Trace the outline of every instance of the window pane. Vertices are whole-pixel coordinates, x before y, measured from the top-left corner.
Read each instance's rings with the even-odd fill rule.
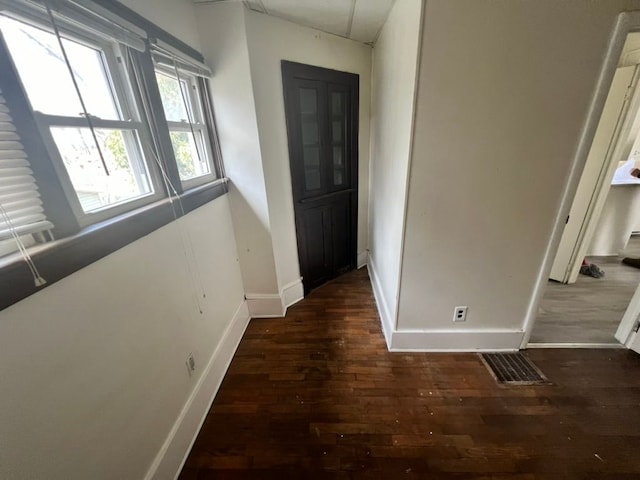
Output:
[[[303,159],[305,178],[305,186],[306,190],[315,190],[321,188],[321,176],[319,152],[319,146],[315,146],[313,147],[304,147],[303,150],[304,159]]]
[[[49,114],[77,117],[83,115],[82,107],[56,37],[52,34],[6,17],[0,16],[0,27],[28,96],[34,110]],[[63,43],[74,72],[74,77],[82,94],[88,113],[101,118],[110,119],[121,119],[114,101],[114,96],[104,64],[101,51],[64,38]]]
[[[341,146],[334,147],[333,148],[333,167],[334,173],[333,178],[333,182],[335,186],[343,185],[345,180],[343,174],[344,170],[343,159],[343,147]]]
[[[339,115],[343,113],[344,93],[340,92],[332,92],[331,95],[332,115]]]
[[[192,132],[175,131],[171,131],[170,134],[181,180],[186,180],[211,173],[205,152],[202,132],[196,130],[198,144],[197,149]]]
[[[196,122],[189,105],[190,101],[190,94],[187,83],[183,79],[179,82],[175,77],[156,71],[156,76],[158,81],[158,85],[165,114],[168,121],[187,122]],[[188,111],[185,107],[185,100],[187,105]]]
[[[302,137],[303,145],[307,146],[318,145],[318,125],[316,121],[303,121],[301,127],[302,125]]]
[[[315,114],[317,111],[317,97],[315,89],[304,88],[300,88],[299,92],[300,94],[300,109],[302,114]]]
[[[152,193],[147,170],[140,160],[139,145],[135,131],[96,129],[96,135],[108,169],[109,176],[105,171],[89,128],[52,127],[51,132],[84,212],[90,212]]]
[[[300,110],[300,116],[302,133],[303,161],[305,184],[305,188],[307,191],[320,189],[322,185],[320,162],[320,151],[318,125],[317,93],[315,89],[309,88],[299,88]]]
[[[335,142],[341,142],[343,138],[343,124],[342,119],[338,120],[334,120],[332,123],[332,140]]]
[[[337,147],[333,147],[333,161],[334,167],[341,167],[343,164],[343,159],[342,155],[343,151],[342,146],[335,146]]]

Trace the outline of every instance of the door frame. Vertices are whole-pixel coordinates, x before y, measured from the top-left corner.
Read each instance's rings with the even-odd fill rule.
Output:
[[[637,330],[640,313],[640,286],[639,284],[633,296],[618,328],[615,337],[623,346],[638,351],[640,348],[639,344],[640,335]]]
[[[532,332],[540,303],[544,294],[546,285],[562,236],[567,216],[570,212],[577,189],[604,107],[615,72],[628,34],[640,31],[640,11],[621,12],[617,17],[612,31],[593,94],[590,101],[586,118],[580,133],[578,144],[571,165],[554,221],[554,225],[545,250],[543,261],[538,272],[523,324],[523,336],[520,349],[527,348]]]
[[[303,267],[306,257],[306,241],[301,242],[300,238],[305,236],[304,230],[296,204],[297,190],[296,180],[293,174],[294,169],[292,153],[296,151],[295,141],[290,134],[291,128],[289,114],[289,106],[292,102],[292,91],[288,86],[293,83],[294,78],[320,81],[335,82],[335,76],[339,74],[350,87],[352,96],[349,106],[351,119],[349,133],[350,149],[349,154],[351,161],[349,174],[351,179],[351,186],[349,195],[351,196],[351,211],[349,257],[350,266],[352,270],[357,268],[358,222],[359,170],[359,82],[360,78],[358,74],[285,60],[281,60],[281,67],[289,161],[291,175],[292,199],[295,219],[298,260],[305,296],[309,291],[303,272]],[[339,190],[334,192],[329,192],[328,195],[332,195],[341,191]]]
[[[572,203],[570,214],[572,218],[566,224],[561,237],[560,246],[555,256],[550,275],[551,279],[567,284],[575,283],[584,257],[590,244],[605,204],[618,163],[616,159],[621,157],[621,153],[625,146],[625,140],[629,135],[640,105],[640,96],[638,90],[638,84],[640,65],[617,67],[611,87],[611,89],[616,81],[620,88],[625,88],[624,93],[620,90],[612,96],[613,91],[609,90],[604,109],[594,139],[601,135],[602,119],[615,113],[615,122],[605,126],[604,138],[607,143],[606,154],[600,159],[591,155],[595,146],[592,145]],[[580,207],[575,208],[579,196],[584,201],[589,195],[583,215]],[[616,106],[615,110],[610,110],[610,98],[614,98],[611,106]],[[565,248],[562,255],[559,259],[563,244]],[[616,97],[621,104],[616,104]],[[617,96],[623,94],[622,98]]]

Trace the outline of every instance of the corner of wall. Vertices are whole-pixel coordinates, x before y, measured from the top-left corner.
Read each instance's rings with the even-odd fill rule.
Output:
[[[440,330],[403,330],[396,327],[397,318],[390,310],[386,302],[373,257],[368,261],[368,268],[375,300],[381,322],[382,329],[389,351],[396,352],[467,352],[490,351],[515,351],[519,350],[524,334],[523,329]],[[425,305],[425,314],[427,309]]]
[[[286,313],[287,308],[292,305],[300,301],[304,298],[304,290],[302,280],[302,278],[298,278],[298,279],[283,286],[280,291],[284,313]]]
[[[392,342],[392,336],[395,329],[395,317],[391,312],[384,298],[383,291],[377,271],[374,263],[373,256],[369,257],[367,265],[370,277],[375,300],[381,322],[383,333],[389,350],[391,350]]]
[[[368,264],[369,254],[369,250],[367,249],[357,254],[357,267],[358,269]]]
[[[304,296],[304,290],[302,282],[302,277],[283,286],[280,290],[278,294],[259,294],[249,293],[245,294],[251,318],[275,318],[282,317],[286,314],[288,307],[302,300]]]
[[[284,316],[284,310],[281,298],[279,294],[260,294],[246,293],[245,297],[247,301],[248,308],[251,318],[275,318]]]

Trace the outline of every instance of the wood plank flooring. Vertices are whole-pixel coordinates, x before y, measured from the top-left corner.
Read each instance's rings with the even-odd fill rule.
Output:
[[[619,257],[588,257],[587,261],[599,265],[605,272],[606,276],[600,280],[579,274],[576,284],[567,285],[552,281],[548,282],[529,343],[592,343],[615,344],[619,343],[614,337],[623,315],[640,281],[640,269],[621,264],[622,258],[627,255],[640,258],[640,236],[633,236],[625,250],[625,254]]]
[[[384,342],[367,274],[364,269],[346,275],[313,292],[282,319],[252,320],[181,474],[180,479],[502,479],[524,480],[547,479],[640,479],[640,356],[625,350],[531,350],[527,353],[554,385],[518,387],[498,387],[476,354],[389,353]]]

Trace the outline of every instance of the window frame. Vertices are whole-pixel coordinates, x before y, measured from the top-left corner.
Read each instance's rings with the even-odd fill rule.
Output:
[[[138,138],[138,142],[129,142],[133,148],[126,150],[136,156],[136,162],[146,167],[150,192],[91,211],[85,212],[50,129],[58,127],[65,128],[90,128],[86,118],[44,113],[30,106],[40,134],[61,183],[66,196],[80,226],[87,226],[116,216],[159,200],[166,196],[161,175],[154,159],[155,152],[152,152],[151,132],[139,106],[140,96],[132,80],[132,75],[127,57],[126,47],[115,41],[110,42],[99,36],[82,31],[73,31],[62,24],[58,27],[62,37],[100,52],[103,68],[103,72],[110,87],[115,107],[121,119],[107,119],[91,116],[91,123],[94,128],[133,132]],[[2,15],[53,35],[50,27],[42,23],[39,19],[7,15]],[[15,63],[12,64],[28,101],[28,93],[21,79]]]
[[[203,90],[207,85],[199,81],[196,75],[183,71],[179,72],[180,78],[176,76],[175,69],[154,63],[155,72],[169,77],[178,82],[179,88],[181,88],[180,82],[184,80],[187,86],[187,98],[188,102],[187,109],[187,115],[192,117],[183,122],[176,121],[167,119],[165,114],[165,120],[169,130],[169,134],[174,131],[188,133],[193,133],[196,149],[201,148],[198,153],[204,155],[209,169],[208,173],[187,179],[182,179],[179,174],[180,183],[185,191],[195,187],[214,181],[220,177],[215,161],[210,128],[206,120],[207,116],[207,106],[204,101],[205,95]],[[201,139],[199,143],[197,133]],[[193,160],[199,161],[199,158]]]
[[[127,7],[115,0],[92,0],[97,12],[106,12],[104,19],[121,18],[147,35],[145,52],[122,46],[122,63],[116,58],[110,60],[120,68],[124,68],[131,87],[131,97],[118,97],[118,103],[132,102],[143,128],[137,133],[146,132],[152,156],[145,155],[150,178],[158,163],[162,166],[157,169],[162,188],[159,197],[141,205],[125,202],[122,211],[109,207],[102,210],[110,215],[100,218],[93,216],[90,222],[80,222],[63,184],[67,174],[63,164],[56,165],[57,161],[46,146],[46,135],[42,135],[41,125],[52,119],[33,112],[6,43],[0,34],[0,84],[32,165],[33,174],[39,189],[47,217],[54,225],[53,233],[55,240],[28,248],[30,255],[47,282],[44,286],[35,286],[28,268],[19,253],[0,256],[0,310],[7,307],[167,224],[216,199],[228,192],[217,134],[207,79],[199,76],[196,79],[202,111],[202,122],[206,129],[211,174],[201,184],[181,183],[155,76],[151,44],[159,40],[181,54],[202,64],[204,60],[200,53]],[[65,23],[58,26],[65,37],[82,42],[88,32],[69,31]],[[38,27],[38,17],[26,18],[22,13],[8,16]],[[90,47],[96,43],[121,44],[90,35]],[[92,118],[95,127],[103,125]],[[172,188],[167,187],[166,179],[171,182]],[[73,198],[78,199],[72,186]],[[174,207],[177,200],[181,208]]]

